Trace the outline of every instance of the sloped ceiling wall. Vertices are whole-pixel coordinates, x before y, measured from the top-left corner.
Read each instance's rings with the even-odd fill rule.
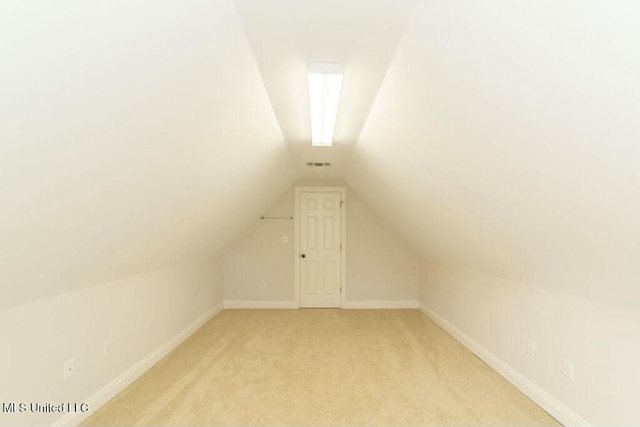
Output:
[[[233,1],[111,1],[99,6],[78,0],[4,2],[0,3],[0,308],[181,263],[186,260],[211,257],[295,180],[292,164]],[[638,307],[640,299],[636,278],[640,276],[640,121],[640,54],[639,5],[630,1],[418,1],[349,162],[345,178],[348,184],[410,241],[423,257],[456,264],[614,304]]]
[[[78,0],[3,2],[0,6],[0,120],[0,307],[5,307],[177,264],[188,260],[211,257],[294,180],[292,163],[232,1],[111,1],[98,5]]]
[[[562,1],[418,1],[351,159],[345,180],[410,241],[423,257],[467,267],[612,304],[637,308],[640,304],[640,172],[640,28],[637,24],[640,8],[636,2]]]

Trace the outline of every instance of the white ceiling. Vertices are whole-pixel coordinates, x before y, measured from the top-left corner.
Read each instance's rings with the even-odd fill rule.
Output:
[[[281,129],[300,175],[304,177],[334,177],[343,175],[347,159],[359,135],[416,0],[235,0],[236,5]],[[317,62],[340,62],[344,68],[343,88],[339,108],[333,148],[311,147],[310,138],[307,75],[308,63]],[[331,168],[313,169],[305,165],[309,161],[333,163]]]
[[[111,1],[101,8],[81,0],[61,0],[57,2],[0,2],[0,211],[0,306],[16,304],[216,254],[299,177],[342,178],[425,258],[460,265],[608,303],[637,307],[640,303],[640,226],[640,101],[640,27],[636,24],[640,3],[631,1],[559,0],[520,2],[505,0],[416,1],[412,0],[257,0]],[[313,61],[342,62],[345,73],[334,148],[311,148],[306,84],[307,64]],[[335,166],[327,172],[308,171],[306,161],[332,162]]]

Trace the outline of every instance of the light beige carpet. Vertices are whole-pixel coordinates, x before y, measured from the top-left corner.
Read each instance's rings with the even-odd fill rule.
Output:
[[[85,425],[453,425],[551,426],[560,424],[477,358],[418,310],[332,310],[226,310],[220,313],[157,365],[85,421]]]

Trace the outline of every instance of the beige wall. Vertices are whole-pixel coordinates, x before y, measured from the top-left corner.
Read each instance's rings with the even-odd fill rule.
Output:
[[[224,273],[224,301],[290,301],[294,299],[294,291],[293,284],[294,278],[293,267],[294,245],[294,221],[287,219],[268,219],[262,220],[257,218],[251,226],[234,242],[227,247],[223,253]],[[270,208],[263,212],[263,216],[275,216],[294,217],[294,193],[292,189],[285,194]],[[280,241],[284,235],[288,238],[289,242],[284,244]],[[264,280],[266,284],[264,288],[259,283]]]
[[[0,394],[4,401],[52,403],[69,402],[90,402],[93,410],[101,400],[95,393],[102,390],[105,396],[119,390],[117,384],[130,373],[141,373],[140,367],[149,368],[144,362],[188,327],[205,318],[222,302],[222,283],[220,261],[203,261],[128,278],[1,310],[0,315],[0,333],[2,337]],[[63,416],[56,413],[43,414],[26,412],[13,414],[0,414],[0,425],[50,425]],[[73,377],[63,382],[63,364],[71,358],[75,358],[75,372]],[[112,355],[103,357],[103,344],[106,339],[112,339]]]
[[[640,416],[636,407],[640,396],[640,370],[637,365],[640,358],[640,312],[606,305],[564,293],[524,284],[461,268],[457,268],[424,261],[421,265],[420,302],[526,379],[523,383],[539,387],[550,396],[543,407],[566,425],[640,425]],[[562,373],[562,359],[567,359],[574,364],[574,381],[569,380]],[[527,355],[527,340],[535,341],[537,353],[535,360]],[[544,392],[531,397],[544,397]]]
[[[354,192],[347,191],[347,302],[417,301],[418,281],[418,258],[362,201]],[[277,302],[294,300],[294,222],[289,220],[258,220],[235,242],[227,247],[224,253],[224,298],[226,302],[234,301]],[[295,198],[293,187],[265,212],[265,216],[293,216]],[[318,186],[318,182],[302,181],[301,184]],[[280,243],[282,236],[288,236],[289,244]],[[264,279],[266,285],[263,289],[260,284]],[[332,181],[330,185],[341,184]]]
[[[417,255],[407,246],[403,240],[388,227],[386,223],[371,210],[354,191],[348,191],[347,198],[347,301],[416,301],[418,297],[419,263]]]

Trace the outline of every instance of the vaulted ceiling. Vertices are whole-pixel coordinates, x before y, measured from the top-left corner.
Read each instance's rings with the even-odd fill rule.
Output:
[[[640,302],[640,225],[640,96],[639,5],[630,1],[546,1],[320,0],[110,1],[99,6],[78,0],[5,2],[0,5],[0,276],[1,306],[9,306],[196,259],[212,257],[268,205],[299,178],[320,175],[304,166],[307,161],[331,161],[334,166],[321,175],[343,178],[424,257],[460,265],[612,304],[637,307]],[[312,61],[341,61],[345,71],[334,148],[310,148],[305,68]]]
[[[305,177],[342,177],[346,170],[347,160],[357,140],[404,29],[416,0],[272,0],[235,0],[238,11],[286,142],[295,162],[297,173]],[[307,71],[310,62],[337,62],[343,65],[344,76],[333,147],[311,147],[307,79]],[[306,166],[306,162],[329,162],[332,166],[318,171]]]

